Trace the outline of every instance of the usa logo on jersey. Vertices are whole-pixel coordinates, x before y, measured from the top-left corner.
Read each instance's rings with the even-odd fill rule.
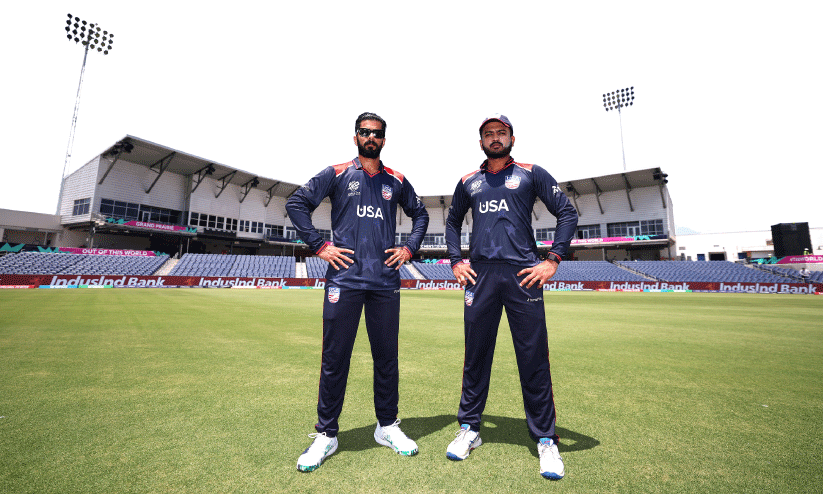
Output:
[[[510,189],[514,189],[518,188],[520,184],[521,178],[520,176],[510,175],[505,177],[505,186]]]
[[[382,197],[386,200],[390,200],[392,197],[392,189],[390,185],[383,185],[382,188]]]
[[[329,287],[328,290],[328,298],[329,302],[333,304],[338,302],[340,295],[340,289],[337,287]]]
[[[473,292],[468,290],[465,293],[465,298],[464,296],[466,306],[471,306],[473,302],[474,296]]]

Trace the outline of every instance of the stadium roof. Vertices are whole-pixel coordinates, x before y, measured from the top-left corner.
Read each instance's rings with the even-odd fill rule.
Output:
[[[272,196],[288,197],[298,189],[301,185],[266,177],[215,162],[133,136],[128,135],[100,155],[113,161],[109,168],[123,155],[128,155],[128,161],[148,167],[161,175],[168,172],[194,177],[196,187],[206,175],[224,186],[231,184],[246,188],[246,193],[251,187],[266,191]],[[598,196],[604,192],[623,190],[629,192],[634,188],[646,187],[665,184],[667,175],[658,168],[652,168],[596,177],[570,180],[558,183],[564,192],[573,200],[582,195],[592,194]],[[433,195],[421,197],[426,207],[441,207],[446,209],[450,206],[451,194],[443,195]],[[443,187],[450,190],[450,186]]]
[[[196,186],[206,175],[221,183],[224,187],[229,184],[245,187],[252,187],[267,191],[274,196],[288,197],[301,186],[299,185],[261,176],[199,157],[136,137],[128,135],[100,155],[110,159],[114,162],[122,156],[127,155],[129,162],[146,166],[162,175],[165,171],[181,175],[190,175],[194,177]]]

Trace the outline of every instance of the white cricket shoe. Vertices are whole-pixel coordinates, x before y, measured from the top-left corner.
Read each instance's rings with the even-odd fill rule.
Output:
[[[557,445],[551,438],[541,438],[537,445],[540,461],[540,472],[543,477],[549,479],[558,480],[564,478],[565,470],[563,460],[559,453]]]
[[[418,454],[418,446],[414,441],[406,436],[398,426],[402,422],[398,419],[392,424],[382,428],[378,422],[374,435],[374,437],[377,443],[391,448],[397,453],[404,456],[412,456]]]
[[[479,436],[479,432],[471,430],[469,424],[462,424],[460,430],[456,434],[456,438],[448,446],[446,455],[448,459],[457,461],[466,459],[472,451],[481,445],[482,441]]]
[[[338,446],[338,442],[337,437],[328,437],[325,432],[322,433],[312,433],[307,436],[314,438],[313,442],[303,453],[299,458],[297,464],[297,470],[304,472],[310,472],[318,468],[326,458],[334,453]]]

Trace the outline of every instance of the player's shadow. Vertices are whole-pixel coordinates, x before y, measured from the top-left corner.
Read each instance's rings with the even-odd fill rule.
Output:
[[[484,415],[481,427],[481,437],[484,443],[504,443],[528,447],[536,457],[535,441],[530,437],[525,418],[518,418]],[[439,415],[430,417],[411,417],[402,419],[401,429],[411,438],[418,442],[429,436],[442,437],[442,446],[443,452],[453,438],[458,426],[455,415]],[[373,436],[375,425],[340,431],[341,436],[345,434],[346,440],[340,442],[339,450],[359,451],[382,447],[376,443]],[[592,449],[600,444],[598,440],[584,434],[557,427],[556,432],[560,437],[559,452],[568,452]]]

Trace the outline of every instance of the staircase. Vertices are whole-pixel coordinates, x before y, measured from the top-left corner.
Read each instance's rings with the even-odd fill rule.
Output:
[[[154,274],[156,276],[164,276],[169,274],[169,273],[179,261],[180,259],[169,258]]]
[[[414,264],[410,262],[405,264],[411,274],[413,275],[415,279],[422,280],[426,279],[419,271],[414,265]]]

